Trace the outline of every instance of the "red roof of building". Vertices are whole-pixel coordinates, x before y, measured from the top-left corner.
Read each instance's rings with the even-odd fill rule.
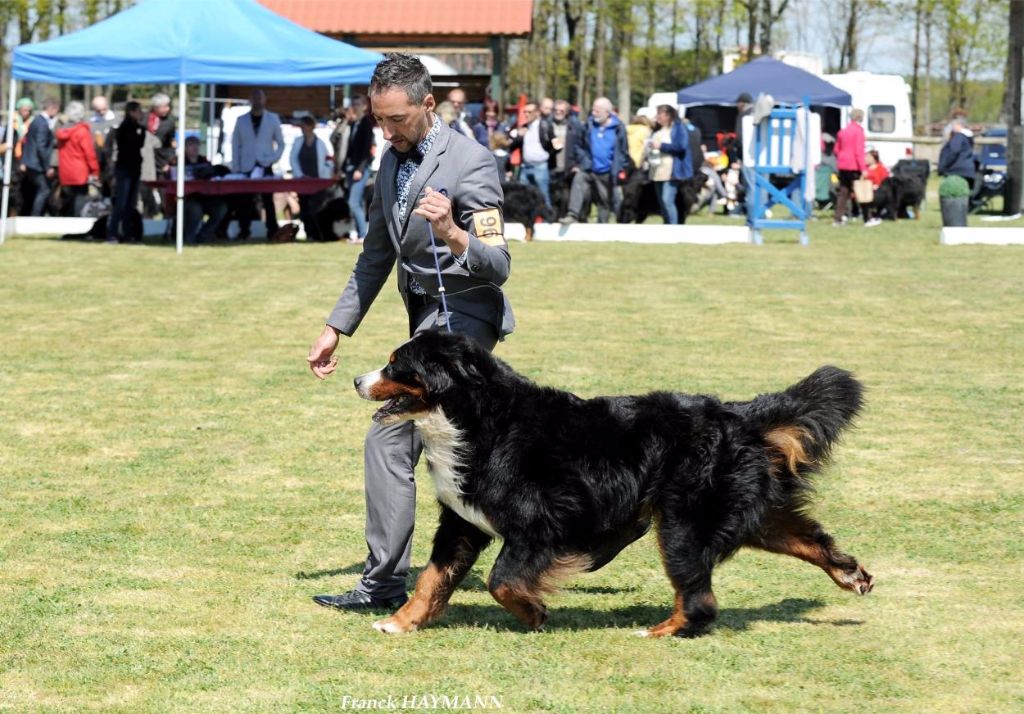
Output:
[[[354,2],[341,2],[337,0],[259,0],[265,7],[309,29],[323,33],[341,34],[478,35],[525,35],[531,33],[533,0],[358,0]]]

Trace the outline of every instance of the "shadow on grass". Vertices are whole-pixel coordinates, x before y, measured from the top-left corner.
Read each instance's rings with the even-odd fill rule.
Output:
[[[364,563],[359,561],[340,568],[314,571],[297,571],[293,577],[298,580],[317,580],[342,575],[362,574],[364,570]],[[477,571],[471,571],[459,586],[459,590],[487,591],[486,582],[482,579]],[[424,568],[411,568],[407,580],[410,586],[413,586]]]
[[[554,607],[549,612],[549,618],[545,625],[546,631],[607,629],[612,628],[640,628],[649,627],[662,621],[670,614],[671,606],[668,601],[664,607],[645,605],[623,607],[605,611],[579,607]],[[863,621],[846,619],[826,620],[807,617],[808,612],[826,604],[820,600],[788,598],[777,603],[754,608],[737,608],[723,609],[712,628],[734,631],[745,631],[758,622],[776,622],[838,627],[862,625]],[[485,626],[501,631],[524,631],[523,626],[512,616],[497,605],[464,605],[455,603],[451,605],[446,616],[432,627],[452,629],[469,626]]]

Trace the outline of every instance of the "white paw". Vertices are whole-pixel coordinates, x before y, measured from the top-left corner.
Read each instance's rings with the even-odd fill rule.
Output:
[[[373,623],[373,628],[382,633],[389,634],[400,634],[413,631],[416,629],[414,625],[407,630],[400,626],[392,619],[386,619]]]
[[[651,636],[650,630],[646,629],[641,629],[643,630],[638,630],[633,633],[634,636],[646,638]]]

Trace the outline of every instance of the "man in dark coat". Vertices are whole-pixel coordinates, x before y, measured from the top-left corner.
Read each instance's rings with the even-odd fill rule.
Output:
[[[33,120],[29,126],[24,143],[21,162],[19,169],[23,174],[24,182],[34,194],[30,212],[30,216],[42,216],[51,192],[50,181],[55,173],[51,163],[55,140],[52,123],[60,108],[60,104],[56,99],[48,98],[42,102],[42,110]]]

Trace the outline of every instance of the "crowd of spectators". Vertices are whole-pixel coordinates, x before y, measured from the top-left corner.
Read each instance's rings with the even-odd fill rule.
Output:
[[[463,88],[453,88],[436,106],[442,121],[490,150],[503,183],[534,187],[548,219],[567,224],[590,221],[595,210],[597,222],[643,220],[649,214],[633,205],[646,199],[666,224],[680,224],[694,210],[745,217],[747,188],[754,179],[752,169],[743,163],[743,119],[753,112],[753,100],[747,92],[737,96],[735,131],[702,137],[701,130],[669,104],[622,118],[608,97],[598,97],[584,113],[565,100],[545,97],[504,108],[489,98],[471,105]],[[236,198],[189,196],[185,212],[185,240],[200,242],[226,237],[228,220],[238,221],[238,238],[248,238],[251,222],[261,215],[270,237],[279,234],[279,213],[289,221],[301,218],[308,239],[361,241],[367,230],[367,210],[374,177],[384,143],[366,96],[352,95],[334,117],[325,122],[308,115],[297,118],[297,132],[266,106],[266,95],[257,88],[250,97],[249,110],[237,117],[231,135],[229,163],[216,153],[210,159],[202,155],[200,141],[186,141],[186,176],[209,178],[223,173],[251,177],[282,175],[336,180],[331,191],[282,198],[280,194]],[[125,218],[174,214],[160,205],[161,192],[149,189],[148,181],[174,178],[177,156],[175,116],[167,94],[155,94],[146,112],[139,102],[129,101],[117,116],[103,96],[93,98],[91,114],[80,101],[69,102],[62,112],[57,100],[19,99],[13,119],[16,174],[14,204],[20,215],[95,216],[94,202],[106,200],[106,237],[112,241],[129,239]],[[855,180],[868,178],[876,189],[888,178],[876,155],[864,143],[863,112],[854,109],[850,122],[835,139],[825,134],[825,159],[817,175],[819,205],[825,191],[837,225],[846,224],[852,206],[871,226],[879,222],[869,206],[857,206],[852,193]],[[970,151],[961,124],[953,122],[950,136],[952,171],[960,171]],[[288,154],[283,127],[291,130]]]

